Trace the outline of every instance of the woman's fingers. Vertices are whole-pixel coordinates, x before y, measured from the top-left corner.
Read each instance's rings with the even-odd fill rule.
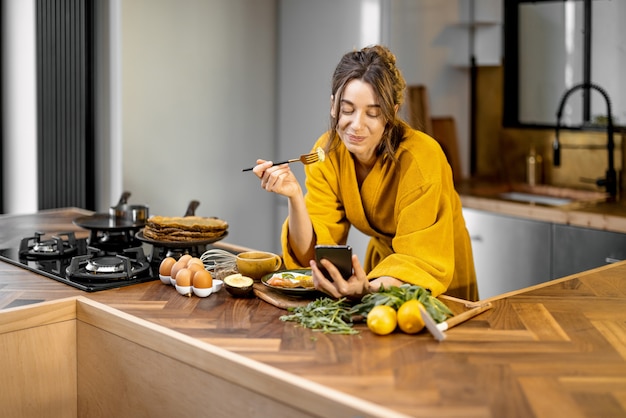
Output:
[[[315,261],[311,259],[310,264],[312,271],[312,276],[315,288],[335,298],[339,298],[342,296],[339,292],[335,287],[332,282],[327,279],[319,269]]]
[[[319,269],[315,261],[311,260],[312,276],[316,288],[336,298],[344,297],[355,298],[359,298],[369,292],[369,282],[361,266],[357,256],[353,255],[352,260],[354,273],[351,277],[344,279],[339,271],[330,261],[323,259],[319,262],[327,269],[329,277],[325,277]]]

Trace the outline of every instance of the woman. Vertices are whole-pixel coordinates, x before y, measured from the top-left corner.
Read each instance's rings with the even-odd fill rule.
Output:
[[[469,300],[477,300],[478,296],[470,240],[466,229],[459,197],[455,190],[450,167],[439,144],[426,134],[412,129],[397,116],[398,110],[403,101],[406,84],[395,63],[395,57],[386,47],[375,46],[344,54],[334,73],[331,91],[330,130],[319,138],[312,149],[322,146],[326,151],[326,161],[305,166],[306,180],[306,195],[287,164],[272,166],[272,161],[258,160],[253,172],[261,179],[261,186],[266,190],[288,197],[288,217],[284,224],[281,238],[286,268],[301,268],[310,264],[315,287],[334,297],[359,298],[384,286],[412,283],[428,288],[435,296],[444,293]],[[363,267],[355,254],[352,258],[353,275],[345,280],[328,260],[321,261],[332,280],[323,275],[314,261],[314,245],[319,244],[346,244],[351,225],[371,237]]]

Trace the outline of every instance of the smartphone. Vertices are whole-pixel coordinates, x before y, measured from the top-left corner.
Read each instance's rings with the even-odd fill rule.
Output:
[[[327,271],[320,262],[321,259],[326,259],[332,263],[337,268],[344,278],[349,278],[352,274],[352,248],[348,245],[315,245],[315,251],[316,263],[324,275],[326,277],[332,280]]]

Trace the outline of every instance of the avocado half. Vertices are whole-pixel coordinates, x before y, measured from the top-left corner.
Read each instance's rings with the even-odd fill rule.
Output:
[[[235,297],[248,297],[252,295],[253,291],[253,286],[254,282],[252,278],[243,275],[239,273],[237,273],[225,277],[223,280],[224,286],[228,293]]]

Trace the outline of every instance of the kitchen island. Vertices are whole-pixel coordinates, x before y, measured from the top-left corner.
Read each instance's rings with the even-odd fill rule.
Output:
[[[328,335],[305,329],[279,319],[286,312],[257,298],[236,299],[221,291],[207,298],[183,297],[171,287],[156,281],[92,293],[87,293],[7,263],[0,263],[0,309],[6,312],[23,309],[36,303],[80,296],[173,331],[193,340],[230,352],[264,368],[265,372],[311,382],[311,388],[329,388],[328,397],[345,394],[350,402],[364,400],[355,410],[369,411],[372,416],[518,417],[589,416],[626,416],[626,261],[489,299],[492,309],[447,332],[448,338],[439,344],[426,331],[414,336],[397,333],[383,337],[371,334],[363,324],[357,325],[359,335]],[[71,218],[82,212],[69,209],[51,213],[58,221],[36,225],[49,231],[71,228]],[[19,228],[16,217],[0,217],[0,242],[6,245],[5,228]],[[298,411],[298,391],[274,394]],[[330,416],[302,400],[303,414]],[[241,398],[242,406],[255,398]],[[172,387],[186,382],[168,382]],[[259,392],[267,393],[268,388],[259,388]]]

